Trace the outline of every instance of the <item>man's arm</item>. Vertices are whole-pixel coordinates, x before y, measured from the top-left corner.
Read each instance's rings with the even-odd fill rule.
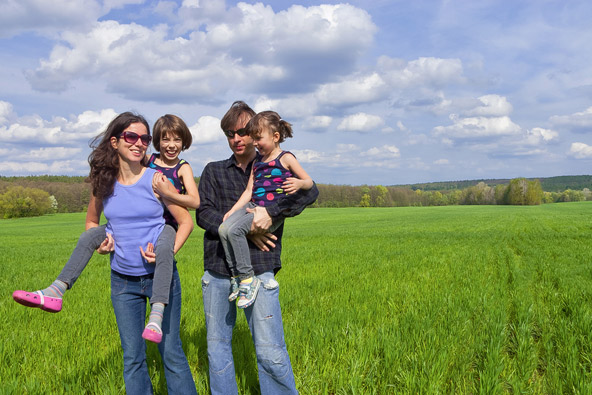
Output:
[[[319,193],[316,183],[313,182],[312,188],[308,190],[298,190],[296,193],[284,196],[278,203],[265,208],[260,207],[250,210],[254,215],[251,231],[257,233],[265,232],[271,225],[273,221],[295,216],[299,214],[309,205],[315,202]]]
[[[274,220],[281,218],[293,217],[299,214],[308,206],[315,202],[318,197],[319,192],[315,182],[309,190],[299,190],[293,194],[287,195],[278,201],[278,203],[267,208],[267,211],[270,216]]]
[[[222,222],[224,213],[221,212],[216,197],[216,184],[211,165],[206,165],[202,173],[198,187],[200,199],[200,205],[196,212],[196,223],[207,232],[218,236],[218,228]]]

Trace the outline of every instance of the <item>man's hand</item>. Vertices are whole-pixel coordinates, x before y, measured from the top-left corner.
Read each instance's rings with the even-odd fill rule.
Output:
[[[254,214],[253,222],[252,223],[250,233],[256,233],[260,234],[267,233],[267,230],[272,226],[272,220],[268,213],[266,209],[262,207],[256,207],[252,209],[247,208],[247,211]]]
[[[248,239],[254,243],[256,247],[262,251],[266,251],[266,252],[270,250],[270,248],[275,248],[275,244],[274,241],[277,240],[277,237],[271,233],[249,233],[247,236]]]
[[[114,251],[114,240],[112,234],[108,233],[105,235],[107,236],[105,240],[104,240],[96,251],[98,253],[103,255],[108,254],[113,251]]]
[[[140,245],[141,254],[145,260],[149,263],[155,263],[155,259],[154,246],[152,243],[148,243],[146,250],[145,252],[141,246]]]

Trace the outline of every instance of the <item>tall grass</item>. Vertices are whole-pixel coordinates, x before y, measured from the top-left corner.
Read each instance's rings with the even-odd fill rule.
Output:
[[[286,338],[298,387],[302,394],[468,393],[592,393],[592,268],[589,263],[592,204],[586,202],[529,207],[481,206],[369,209],[307,209],[300,217],[287,220],[283,248],[283,268],[278,275]],[[107,257],[95,256],[72,290],[67,292],[62,313],[51,314],[17,305],[10,296],[14,289],[36,289],[47,286],[57,275],[83,227],[83,214],[63,214],[32,219],[0,221],[0,253],[3,263],[0,333],[0,392],[37,393],[123,393],[121,350],[109,297],[109,270]],[[183,289],[182,338],[199,393],[208,392],[206,345],[200,279],[203,272],[201,232],[198,228],[178,256]],[[242,314],[234,333],[235,364],[240,394],[258,394],[255,356],[248,328]],[[167,390],[156,347],[149,346],[150,371],[158,394]]]

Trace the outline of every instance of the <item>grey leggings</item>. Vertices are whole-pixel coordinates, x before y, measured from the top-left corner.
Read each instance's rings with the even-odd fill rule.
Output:
[[[154,275],[152,295],[149,303],[161,303],[168,304],[169,300],[169,293],[174,264],[174,242],[176,237],[176,233],[173,227],[166,224],[158,239],[155,247],[156,259],[156,265]],[[106,238],[106,225],[96,227],[92,228],[82,233],[72,254],[59,275],[57,279],[66,283],[70,289],[74,284],[88,263],[94,252]]]
[[[225,252],[226,261],[229,266],[232,277],[237,276],[242,280],[253,276],[254,272],[252,268],[248,242],[246,236],[250,231],[254,216],[254,214],[246,211],[247,208],[256,208],[256,204],[249,202],[242,208],[236,211],[221,224],[218,229],[221,242]],[[273,223],[268,232],[273,232],[283,223],[283,219]]]

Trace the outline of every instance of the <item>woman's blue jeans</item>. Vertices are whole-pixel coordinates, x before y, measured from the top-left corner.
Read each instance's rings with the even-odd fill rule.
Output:
[[[152,394],[152,386],[148,371],[146,359],[146,342],[142,337],[142,333],[145,326],[147,300],[152,296],[153,275],[139,276],[126,276],[111,270],[111,297],[120,336],[123,351],[124,367],[123,373],[127,394]],[[196,394],[195,384],[183,349],[180,336],[181,296],[181,285],[178,273],[175,267],[170,288],[169,303],[165,308],[162,324],[163,337],[158,347],[163,362],[168,391],[169,394]]]
[[[255,303],[244,310],[256,350],[261,395],[297,394],[292,368],[285,342],[279,298],[279,285],[272,272],[266,272],[257,276],[263,283],[259,291]],[[207,270],[202,277],[202,289],[207,335],[207,346],[209,365],[210,388],[213,395],[238,394],[232,350],[232,335],[236,320],[237,312],[236,304],[228,301],[228,295],[231,287],[229,278]]]

